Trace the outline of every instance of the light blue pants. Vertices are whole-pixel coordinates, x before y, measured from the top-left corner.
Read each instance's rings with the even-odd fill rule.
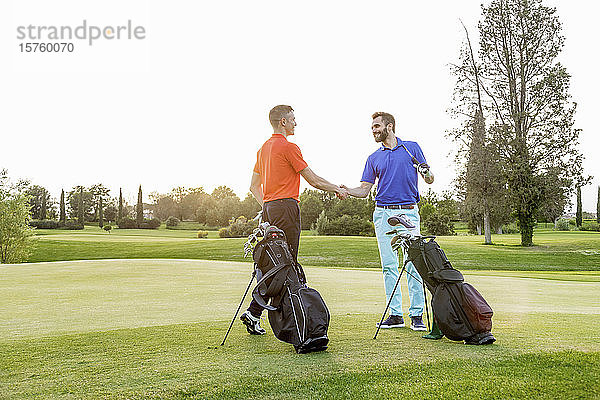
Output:
[[[392,250],[391,244],[391,240],[394,235],[385,233],[397,228],[402,232],[408,232],[414,235],[420,235],[420,218],[417,205],[414,209],[387,209],[376,207],[373,216],[373,218],[380,256],[383,273],[386,296],[386,301],[390,301],[390,296],[398,279],[399,273],[399,263],[398,254]],[[410,300],[409,316],[422,316],[424,307],[424,295],[423,288],[420,277],[412,262],[407,263],[405,274],[407,278],[409,296]],[[402,316],[402,295],[399,284],[390,303],[390,314]],[[401,225],[393,227],[387,223],[388,218],[395,215],[405,215],[416,227],[410,230]],[[403,253],[403,260],[406,260],[407,254]]]

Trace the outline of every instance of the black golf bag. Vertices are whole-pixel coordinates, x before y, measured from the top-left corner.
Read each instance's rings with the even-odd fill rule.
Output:
[[[408,250],[408,257],[413,263],[428,289],[432,294],[432,306],[435,320],[442,333],[451,340],[464,340],[466,344],[489,344],[496,340],[491,333],[493,310],[478,291],[471,285],[465,282],[462,273],[453,268],[444,252],[433,238],[418,238],[411,241]]]
[[[263,307],[268,310],[268,316],[270,324],[275,336],[280,340],[292,344],[298,353],[325,350],[329,341],[327,334],[330,317],[329,311],[319,292],[307,286],[305,276],[302,267],[295,262],[289,248],[283,231],[275,226],[269,226],[266,231],[263,238],[254,248],[253,255],[256,266],[257,284],[252,293],[253,298]]]

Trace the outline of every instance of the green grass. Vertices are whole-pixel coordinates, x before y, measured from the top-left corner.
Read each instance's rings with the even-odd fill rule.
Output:
[[[234,261],[251,261],[243,258],[242,249],[245,239],[218,239],[218,232],[210,231],[208,239],[196,239],[194,231],[176,230],[115,230],[109,234],[91,226],[81,231],[37,230],[38,239],[37,248],[28,261],[33,262],[68,260],[97,259],[151,258],[223,260]],[[600,270],[600,232],[557,232],[547,229],[538,229],[534,237],[535,247],[525,248],[519,246],[520,238],[519,234],[503,235],[493,235],[494,245],[484,245],[482,237],[466,235],[439,237],[438,241],[456,268],[475,270],[571,271]],[[349,268],[380,268],[376,238],[362,237],[327,237],[302,235],[299,258],[302,264],[319,266]]]
[[[0,265],[0,399],[52,398],[153,398],[178,399],[395,398],[540,399],[599,398],[600,358],[600,306],[597,300],[600,289],[600,273],[470,271],[465,278],[479,289],[495,310],[493,334],[499,339],[493,346],[472,347],[446,340],[428,341],[409,329],[385,330],[373,341],[374,325],[385,305],[380,271],[306,267],[309,282],[323,294],[332,314],[330,330],[331,346],[327,352],[297,356],[290,345],[275,340],[269,328],[267,336],[249,336],[237,321],[225,347],[218,346],[249,280],[250,266],[246,263],[182,260],[104,260],[12,265]],[[405,281],[400,289],[406,294]]]

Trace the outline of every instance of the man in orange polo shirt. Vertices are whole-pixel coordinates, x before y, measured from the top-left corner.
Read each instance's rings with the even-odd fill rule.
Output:
[[[348,196],[347,190],[331,183],[315,174],[308,166],[304,159],[298,146],[288,141],[287,137],[293,135],[296,125],[295,117],[292,107],[285,105],[279,105],[270,110],[269,119],[274,131],[273,135],[262,145],[257,154],[257,160],[253,171],[250,190],[263,209],[263,220],[282,229],[285,233],[290,250],[297,264],[297,259],[301,228],[298,202],[299,196],[300,174],[312,186],[318,189],[336,193],[341,199]],[[267,333],[260,325],[260,318],[263,308],[253,299],[248,309],[240,317],[249,333],[261,335]]]

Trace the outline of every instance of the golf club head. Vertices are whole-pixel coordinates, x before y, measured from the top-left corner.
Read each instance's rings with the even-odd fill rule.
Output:
[[[258,229],[259,228],[261,232],[261,235],[264,234],[264,233],[270,225],[268,222],[263,222],[259,225]]]
[[[389,218],[388,219],[388,223],[392,226],[402,225],[403,226],[408,229],[412,229],[415,228],[415,225],[403,215],[399,215],[397,216],[393,216]]]

